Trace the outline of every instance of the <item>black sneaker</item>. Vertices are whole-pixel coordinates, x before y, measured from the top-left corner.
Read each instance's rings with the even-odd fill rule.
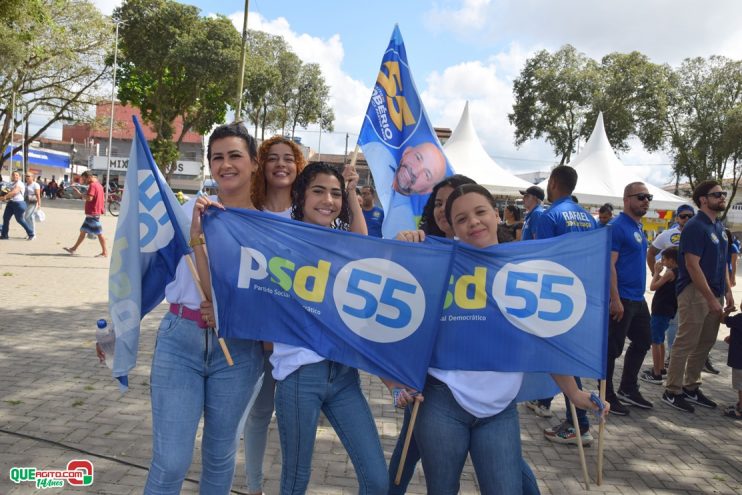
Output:
[[[666,376],[667,374],[667,368],[669,365],[670,364],[666,364],[664,368],[661,370],[661,374],[662,376]]]
[[[683,392],[686,400],[701,406],[709,408],[717,408],[717,403],[707,397],[701,392],[700,388],[694,391],[690,391],[684,388],[683,387]]]
[[[610,403],[610,414],[620,416],[629,416],[630,412],[628,407],[621,403],[617,397],[612,397],[614,398],[609,398],[605,399]]]
[[[638,390],[628,393],[619,390],[617,394],[620,401],[626,403],[645,409],[649,409],[653,408],[653,404],[642,396]]]
[[[671,406],[679,410],[686,412],[693,413],[695,408],[686,400],[686,396],[683,394],[673,394],[669,392],[665,391],[662,396],[662,400]]]
[[[710,358],[707,358],[702,369],[702,371],[713,374],[717,375],[721,372],[720,371],[713,367],[712,362],[711,364]],[[716,405],[712,406],[716,408]]]
[[[652,369],[648,369],[641,372],[638,378],[648,383],[660,385],[664,382],[661,374],[659,375],[655,375]]]

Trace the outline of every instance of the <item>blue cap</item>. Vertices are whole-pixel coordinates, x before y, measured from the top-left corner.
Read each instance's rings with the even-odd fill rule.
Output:
[[[97,320],[97,327],[100,329],[106,328],[107,326],[107,321],[104,319],[101,319]]]
[[[693,208],[691,205],[687,204],[683,204],[678,207],[676,211],[676,215],[679,215],[681,212],[686,211],[690,211],[691,213],[695,213]]]

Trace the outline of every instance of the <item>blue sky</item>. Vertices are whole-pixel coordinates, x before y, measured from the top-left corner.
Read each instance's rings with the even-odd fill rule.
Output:
[[[372,2],[328,1],[251,0],[248,27],[282,35],[305,62],[318,62],[331,88],[331,102],[336,114],[335,133],[322,135],[321,151],[343,153],[346,131],[350,136],[351,150],[360,128],[380,62],[395,23],[400,26],[415,81],[434,126],[454,128],[468,99],[473,123],[485,147],[501,166],[517,173],[548,169],[554,154],[544,142],[529,142],[517,150],[513,144],[513,130],[506,118],[512,107],[512,82],[528,57],[540,49],[555,50],[567,42],[596,60],[611,52],[639,50],[656,62],[678,65],[685,57],[719,55],[742,59],[742,29],[738,26],[742,15],[742,2],[731,0],[700,2],[693,0],[479,0],[403,1],[379,0]],[[662,153],[649,154],[636,142],[629,152],[619,157],[649,181],[659,185],[669,180],[669,157]],[[186,2],[201,7],[203,14],[218,13],[229,16],[241,30],[243,0],[199,1]],[[316,128],[302,132],[303,141],[316,149],[319,143]],[[92,0],[107,15],[120,0]]]

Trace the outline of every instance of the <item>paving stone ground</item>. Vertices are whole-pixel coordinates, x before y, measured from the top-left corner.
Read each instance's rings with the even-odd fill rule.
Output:
[[[96,241],[86,240],[74,258],[61,249],[73,243],[83,218],[81,201],[58,201],[45,204],[47,221],[39,225],[36,241],[26,241],[19,226],[12,220],[9,241],[0,241],[0,384],[0,495],[42,493],[26,484],[16,485],[8,479],[11,467],[63,468],[73,458],[91,459],[95,467],[95,483],[86,489],[49,489],[43,493],[141,494],[151,453],[151,427],[148,379],[157,323],[166,310],[163,304],[143,320],[139,364],[130,377],[132,389],[122,397],[111,379],[107,368],[98,364],[94,354],[95,320],[107,316],[107,286],[108,260],[93,257],[100,251]],[[642,393],[656,404],[649,412],[632,408],[630,417],[611,417],[606,428],[605,470],[603,486],[590,485],[592,493],[636,493],[727,494],[742,493],[742,422],[723,417],[720,410],[699,409],[692,415],[675,411],[660,402],[662,387],[642,383]],[[542,429],[558,422],[557,418],[542,419],[521,408],[521,432],[524,455],[534,470],[543,494],[583,493],[582,477],[576,448],[551,444],[543,439]],[[353,468],[331,427],[324,420],[318,429],[310,494],[349,494],[358,492]],[[363,387],[373,411],[388,461],[403,417],[390,404],[388,394],[377,378],[362,376]],[[726,365],[726,331],[723,327],[711,355],[722,374],[704,376],[704,392],[726,406],[735,400],[730,370]],[[279,493],[280,453],[275,418],[271,424],[265,466],[267,494]],[[479,493],[470,462],[462,475],[461,494]],[[245,494],[244,456],[240,452],[233,490]],[[423,473],[419,468],[408,493],[425,493]],[[585,449],[591,476],[595,480],[597,447]],[[188,480],[198,480],[200,466],[200,450],[196,448]],[[105,232],[112,237],[117,219],[104,216]],[[187,480],[182,493],[197,493],[197,483]],[[564,415],[564,402],[558,398],[553,405],[559,417]],[[742,284],[734,297],[742,302]]]

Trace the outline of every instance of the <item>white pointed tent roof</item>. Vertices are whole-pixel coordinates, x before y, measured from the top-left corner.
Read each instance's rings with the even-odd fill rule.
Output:
[[[449,139],[443,147],[444,152],[455,172],[466,176],[484,186],[494,194],[507,195],[519,195],[518,191],[527,189],[532,184],[511,174],[500,167],[487,153],[480,142],[469,115],[468,101],[459,122]]]
[[[644,182],[654,198],[651,204],[651,209],[675,209],[680,205],[688,202],[688,200],[672,194],[649,183],[628,169],[615,154],[608,140],[604,126],[602,111],[598,117],[593,131],[588,141],[577,157],[568,164],[578,172],[578,183],[573,193],[581,204],[588,205],[601,205],[608,202],[619,208],[623,207],[623,190],[626,185],[633,182]],[[548,178],[538,185],[546,190]]]

